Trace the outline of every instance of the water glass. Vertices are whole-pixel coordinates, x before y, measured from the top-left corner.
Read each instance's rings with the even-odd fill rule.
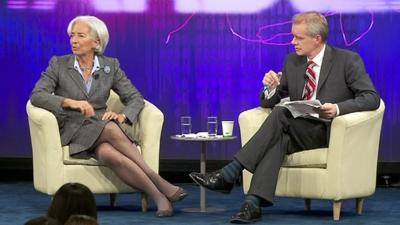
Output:
[[[181,121],[180,125],[181,123],[181,134],[183,135],[187,135],[191,133],[191,128],[192,126],[191,121],[191,117],[189,116],[181,116],[180,121]]]
[[[217,135],[218,126],[217,117],[213,116],[209,116],[211,117],[207,117],[207,128],[208,136],[211,136],[212,137]]]

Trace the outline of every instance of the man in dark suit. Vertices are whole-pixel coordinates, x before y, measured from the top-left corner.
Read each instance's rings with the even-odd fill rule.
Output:
[[[260,95],[260,106],[274,109],[263,123],[258,131],[235,156],[232,162],[220,170],[204,174],[194,173],[189,174],[195,182],[209,189],[229,194],[235,181],[244,168],[253,173],[250,188],[240,211],[231,218],[231,223],[248,223],[257,221],[261,219],[261,205],[271,205],[275,191],[279,170],[285,155],[300,151],[328,146],[331,121],[336,116],[358,111],[373,110],[379,107],[380,99],[364,67],[362,60],[358,54],[353,52],[328,46],[326,43],[328,31],[328,25],[324,16],[317,12],[308,12],[298,14],[293,17],[292,33],[293,37],[292,43],[295,48],[295,53],[290,54],[286,57],[281,75],[271,71],[265,74],[262,82],[264,87]],[[298,100],[313,100],[317,99],[323,104],[315,113],[307,116],[294,118],[285,107],[274,107],[281,99],[289,97],[291,101]]]

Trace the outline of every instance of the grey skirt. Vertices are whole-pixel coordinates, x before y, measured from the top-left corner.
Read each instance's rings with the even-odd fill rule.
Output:
[[[106,124],[110,122],[116,123],[120,128],[119,123],[112,120],[99,120],[95,118],[87,118],[83,123],[83,124],[73,136],[70,141],[68,145],[69,145],[69,153],[71,157],[76,158],[82,159],[97,158],[95,152],[95,148],[97,147],[96,142],[100,136]],[[136,140],[132,140],[129,136],[125,134],[132,142],[137,144]],[[124,131],[121,129],[122,133]]]

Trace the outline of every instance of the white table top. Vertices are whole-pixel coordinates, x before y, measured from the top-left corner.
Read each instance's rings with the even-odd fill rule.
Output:
[[[238,138],[235,136],[224,136],[220,135],[214,136],[196,136],[194,133],[192,136],[192,134],[188,136],[178,135],[173,135],[172,134],[171,139],[182,141],[223,141],[232,140]]]

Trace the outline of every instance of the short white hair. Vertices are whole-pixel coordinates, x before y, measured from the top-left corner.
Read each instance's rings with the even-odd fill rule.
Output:
[[[90,29],[90,35],[94,40],[98,40],[100,45],[95,48],[95,53],[99,54],[103,54],[105,50],[109,40],[109,33],[107,27],[103,21],[94,16],[78,16],[71,20],[68,26],[67,31],[68,35],[71,35],[71,32],[74,25],[78,22],[82,22],[88,25]]]
[[[317,35],[320,35],[322,40],[324,43],[327,41],[329,28],[328,27],[328,23],[326,19],[321,13],[315,11],[311,11],[309,12],[305,12],[294,15],[292,20],[293,24],[299,24],[304,22],[307,26],[307,31],[309,36],[314,37]]]

